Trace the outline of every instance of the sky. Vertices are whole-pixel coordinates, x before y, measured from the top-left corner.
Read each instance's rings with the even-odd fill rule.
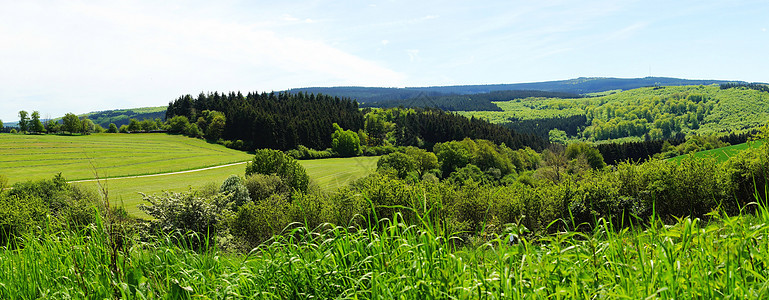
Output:
[[[302,87],[339,86],[403,87],[534,82],[585,77],[631,77],[663,76],[693,79],[713,79],[769,82],[769,1],[625,1],[621,0],[545,1],[397,1],[227,1],[28,1],[0,0],[0,121],[18,122],[18,111],[39,111],[42,117],[59,117],[69,112],[78,114],[109,109],[163,106],[182,95],[218,91],[268,92]]]

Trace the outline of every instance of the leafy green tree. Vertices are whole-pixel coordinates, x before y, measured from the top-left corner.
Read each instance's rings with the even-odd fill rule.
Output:
[[[81,131],[83,135],[89,134],[95,131],[96,129],[95,125],[92,120],[89,119],[85,117],[81,120]]]
[[[361,151],[360,142],[358,134],[350,130],[343,130],[336,122],[333,125],[335,131],[332,135],[332,150],[336,152],[343,157],[348,157],[360,155]]]
[[[434,153],[425,150],[411,146],[406,149],[405,153],[413,159],[416,164],[416,170],[420,176],[424,174],[429,170],[438,169],[440,165],[439,165],[437,157]]]
[[[2,130],[4,128],[2,120],[0,120],[0,130]]]
[[[184,129],[183,134],[187,135],[188,136],[197,138],[198,137],[202,137],[203,135],[202,131],[199,129],[196,123],[188,123],[186,128]]]
[[[603,157],[597,149],[583,142],[569,144],[565,151],[565,156],[569,159],[577,159],[583,157],[587,162],[590,167],[594,169],[600,169],[606,166]]]
[[[447,176],[457,169],[465,166],[471,162],[472,153],[460,143],[455,141],[451,141],[453,142],[439,143],[434,146],[434,152],[437,158],[440,163],[443,176]]]
[[[30,131],[37,133],[39,133],[45,131],[45,129],[41,121],[40,120],[40,113],[37,111],[33,111],[32,115],[31,113]]]
[[[29,120],[27,112],[22,110],[23,111],[19,111],[19,117],[20,119],[18,125],[22,133],[23,132],[27,132],[29,128],[28,129],[29,125],[28,120]]]
[[[291,188],[304,192],[306,191],[309,183],[309,177],[304,169],[298,161],[279,150],[267,149],[260,149],[256,151],[254,159],[246,165],[246,175],[247,177],[253,174],[276,175],[280,177]]]
[[[45,130],[49,133],[56,133],[60,131],[61,127],[61,126],[58,122],[49,119],[49,120],[46,121],[45,126]]]
[[[170,119],[167,122],[169,132],[174,133],[184,133],[185,129],[190,125],[188,118],[185,116],[175,116]]]
[[[568,138],[567,134],[565,131],[558,129],[553,129],[548,132],[550,142],[559,143],[565,143]]]
[[[116,133],[118,132],[118,128],[114,123],[110,123],[107,132],[110,133]]]
[[[62,120],[63,124],[61,129],[64,131],[68,132],[71,134],[82,131],[81,130],[81,128],[82,124],[80,120],[77,116],[72,113],[66,113]]]
[[[140,127],[142,131],[147,131],[147,132],[158,129],[156,122],[154,120],[146,119],[139,122]]]
[[[382,156],[377,162],[377,171],[381,171],[391,169],[395,171],[397,176],[402,179],[409,175],[408,174],[417,170],[417,163],[414,158],[404,153],[399,152],[395,152],[387,155]]]
[[[130,132],[142,131],[142,127],[140,123],[137,119],[133,118],[129,120],[128,128],[126,129]]]
[[[216,111],[203,111],[207,114],[205,131],[207,140],[213,140],[215,141],[221,138],[221,137],[226,125],[226,118],[224,114],[220,112]]]

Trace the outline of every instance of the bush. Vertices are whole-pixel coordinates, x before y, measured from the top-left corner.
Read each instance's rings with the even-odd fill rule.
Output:
[[[404,179],[409,173],[417,170],[417,162],[410,156],[404,153],[399,152],[395,152],[387,155],[382,156],[377,162],[377,171],[384,171],[390,169],[394,171],[397,177]]]
[[[168,131],[171,133],[184,133],[186,129],[189,125],[190,124],[189,119],[185,116],[174,116],[166,122],[166,123],[168,127]]]
[[[230,200],[233,205],[232,209],[235,210],[239,207],[248,203],[252,201],[248,190],[245,185],[243,181],[238,175],[232,175],[226,179],[220,187],[219,192],[231,196]]]
[[[261,201],[251,202],[239,208],[232,222],[230,229],[233,236],[237,238],[244,243],[247,249],[253,249],[276,234],[280,234],[289,223],[287,213],[288,203],[284,197],[275,195]]]
[[[46,216],[48,213],[48,209],[41,198],[33,197],[19,197],[14,195],[4,196],[0,195],[0,246],[7,246],[16,247],[20,246],[15,241],[16,238],[28,233],[38,233],[45,225]]]
[[[203,198],[194,192],[177,193],[173,192],[166,192],[162,195],[142,195],[144,199],[150,205],[140,204],[138,208],[154,218],[151,222],[152,228],[157,231],[173,235],[184,237],[191,233],[195,234],[199,238],[187,240],[190,246],[196,248],[205,245],[205,240],[199,239],[206,236],[211,242],[218,233],[226,231],[225,221],[232,216],[230,196],[220,194],[210,198]]]
[[[309,177],[306,173],[305,169],[293,158],[278,150],[266,149],[260,149],[256,151],[254,159],[246,165],[246,175],[247,177],[253,174],[276,175],[282,179],[290,188],[306,193],[309,182]]]
[[[252,174],[246,178],[245,185],[251,199],[256,202],[266,199],[273,195],[281,195],[287,197],[291,192],[290,188],[281,178],[276,175]]]
[[[14,184],[13,189],[0,193],[0,245],[4,245],[14,238],[26,232],[35,233],[39,232],[44,228],[55,230],[64,228],[78,230],[94,222],[98,212],[103,210],[100,197],[95,191],[78,186],[70,186],[60,174],[49,180],[28,181]]]
[[[302,145],[298,145],[297,149],[290,150],[286,153],[290,156],[296,159],[318,159],[335,157],[336,155],[329,149],[322,151],[311,149],[306,147]]]

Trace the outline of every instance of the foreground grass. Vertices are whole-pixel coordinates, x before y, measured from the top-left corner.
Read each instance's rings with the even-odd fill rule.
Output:
[[[231,175],[245,176],[245,164],[237,165],[201,171],[178,174],[138,178],[110,179],[102,180],[101,184],[105,184],[109,192],[109,198],[118,203],[123,205],[129,214],[144,218],[148,216],[137,207],[144,202],[140,193],[150,194],[160,194],[165,191],[180,192],[208,185],[220,186],[225,179]],[[376,162],[379,157],[353,157],[351,158],[337,158],[313,160],[300,160],[300,164],[305,167],[310,178],[324,190],[331,191],[348,184],[354,180],[368,175],[376,170]],[[98,182],[80,182],[75,184],[98,189]]]
[[[162,134],[95,134],[83,136],[0,134],[0,168],[11,184],[22,181],[50,178],[59,172],[69,180],[94,179],[94,169],[98,170],[100,177],[104,178],[163,173],[195,169],[251,160],[252,156],[245,152],[229,149],[221,145],[211,144],[201,140],[181,136]]]
[[[353,233],[342,227],[319,228],[312,231],[298,227],[244,255],[229,255],[212,248],[198,252],[187,250],[166,237],[150,243],[135,243],[112,253],[103,225],[96,225],[79,232],[65,232],[39,237],[25,237],[25,248],[14,250],[0,249],[0,298],[30,299],[37,298],[241,298],[319,298],[482,299],[558,298],[565,299],[606,298],[707,298],[766,298],[769,294],[769,213],[761,209],[757,217],[716,215],[708,225],[697,219],[680,219],[676,224],[665,226],[653,220],[646,230],[616,229],[602,220],[589,232],[562,232],[508,246],[501,237],[476,246],[457,249],[427,220],[420,226],[407,226],[400,222],[384,221],[378,231],[362,230]]]

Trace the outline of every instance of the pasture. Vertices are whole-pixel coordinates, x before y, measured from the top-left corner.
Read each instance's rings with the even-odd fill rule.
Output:
[[[246,161],[252,158],[250,154],[200,140],[182,136],[162,134],[101,134],[65,136],[53,135],[24,135],[0,134],[0,173],[6,176],[11,184],[22,181],[50,178],[59,172],[68,180],[82,180],[95,178],[94,170],[100,178],[109,178],[183,171]]]
[[[180,192],[212,184],[220,186],[225,179],[231,175],[245,176],[245,163],[232,166],[178,174],[131,178],[110,179],[101,182],[107,186],[110,200],[114,203],[122,204],[130,214],[142,217],[147,216],[137,208],[143,200],[139,193],[150,194],[159,194],[165,191]],[[337,158],[314,160],[303,160],[299,161],[305,168],[312,181],[319,185],[322,190],[330,191],[372,173],[376,168],[377,157],[353,157],[351,158]],[[78,184],[98,188],[97,182],[92,181],[76,183]]]
[[[93,180],[95,170],[108,190],[108,196],[112,203],[125,205],[127,212],[137,216],[145,216],[137,207],[143,200],[139,193],[154,194],[170,191],[179,192],[212,184],[219,186],[229,176],[233,174],[244,176],[245,164],[241,164],[184,173],[164,175],[161,174],[219,166],[252,160],[253,155],[196,139],[176,135],[158,134],[96,134],[84,136],[32,135],[0,134],[0,173],[9,178],[9,184],[28,180],[49,179],[59,172],[69,181],[84,181],[76,184],[98,188],[97,182],[84,180]],[[300,161],[313,181],[323,190],[329,191],[369,174],[375,170],[378,157],[355,157]],[[145,177],[140,175],[161,175]],[[140,176],[131,178],[121,177]]]
[[[751,148],[757,148],[763,145],[763,141],[754,141],[720,148],[696,152],[696,153],[681,155],[674,157],[670,158],[671,161],[675,161],[677,162],[690,155],[699,158],[714,158],[719,162],[723,162],[727,160],[731,157],[737,154],[741,151]]]

